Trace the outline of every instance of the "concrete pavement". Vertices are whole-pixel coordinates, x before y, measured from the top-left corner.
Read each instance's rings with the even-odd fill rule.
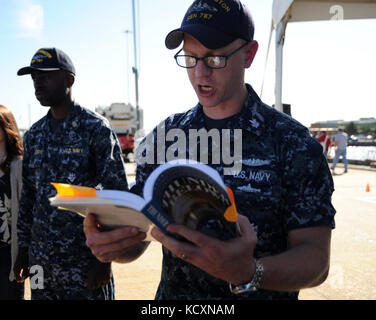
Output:
[[[334,176],[335,190],[333,197],[333,204],[337,211],[336,218],[336,227],[332,232],[331,267],[328,279],[320,286],[312,289],[302,290],[300,299],[323,299],[328,300],[335,299],[339,300],[352,299],[376,300],[376,281],[375,277],[376,269],[376,171],[364,170],[358,170],[351,166],[348,174],[342,174],[343,170],[340,166],[336,168],[337,175]],[[368,183],[370,191],[365,191]]]

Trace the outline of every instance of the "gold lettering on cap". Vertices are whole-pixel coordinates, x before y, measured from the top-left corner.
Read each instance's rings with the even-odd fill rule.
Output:
[[[225,1],[221,0],[214,0],[214,2],[218,3],[222,8],[228,12],[232,11],[231,10],[231,8],[227,5]]]
[[[42,49],[40,50],[36,53],[40,53],[46,56],[51,59],[52,57],[52,55],[48,52]]]
[[[204,13],[200,13],[200,18],[206,19],[209,20],[211,19],[213,15],[211,14]]]
[[[189,15],[186,20],[187,21],[192,20],[190,19],[197,18],[198,17],[197,13],[192,13],[194,14]]]

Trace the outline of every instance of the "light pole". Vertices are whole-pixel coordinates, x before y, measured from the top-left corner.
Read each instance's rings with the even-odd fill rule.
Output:
[[[137,36],[136,17],[135,0],[132,0],[133,18],[133,26],[134,46],[134,66],[132,70],[135,75],[135,92],[136,104],[137,124],[137,130],[141,129],[140,128],[140,122],[139,103],[138,82],[139,73],[138,70],[137,48]]]
[[[130,32],[131,33],[133,32],[130,30],[125,30],[124,33],[126,34],[127,48],[126,56],[127,58],[127,87],[128,103],[130,102],[130,91],[129,74],[129,37],[128,37]]]

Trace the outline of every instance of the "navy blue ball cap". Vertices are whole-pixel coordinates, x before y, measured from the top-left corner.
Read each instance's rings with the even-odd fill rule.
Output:
[[[184,38],[184,33],[189,34],[195,38],[202,44],[209,49],[215,50],[226,46],[238,38],[243,39],[249,42],[253,41],[254,33],[254,23],[251,15],[245,5],[238,0],[195,0],[185,15],[180,28],[174,30],[169,33],[166,38],[165,42],[167,49],[175,49],[180,45]]]
[[[22,68],[17,72],[17,75],[22,76],[20,75],[30,74],[33,70],[48,71],[64,70],[73,73],[75,76],[75,69],[73,64],[71,60],[68,55],[61,50],[56,48],[41,48],[33,56],[31,61],[30,66]]]

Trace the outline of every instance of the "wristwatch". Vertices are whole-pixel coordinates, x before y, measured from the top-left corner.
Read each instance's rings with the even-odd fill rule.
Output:
[[[255,272],[253,277],[251,281],[247,283],[235,286],[232,286],[231,282],[229,285],[230,291],[234,294],[239,294],[249,292],[253,292],[257,291],[260,285],[261,279],[263,275],[264,271],[264,268],[262,264],[259,260],[255,259],[254,258],[255,264]]]

